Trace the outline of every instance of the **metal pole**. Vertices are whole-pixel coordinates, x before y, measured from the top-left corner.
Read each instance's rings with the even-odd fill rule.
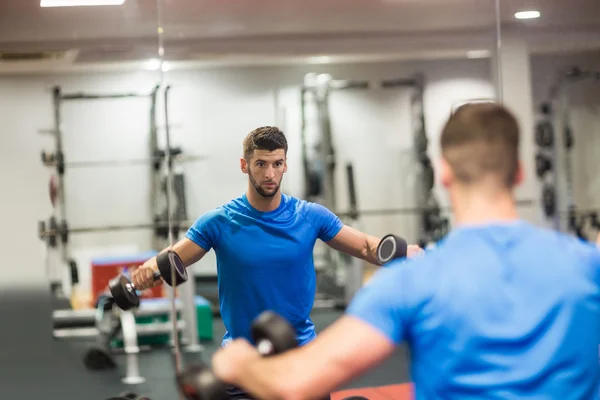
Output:
[[[496,81],[498,101],[499,103],[503,103],[503,84],[502,61],[502,41],[501,18],[501,11],[500,0],[495,0],[496,26],[496,73],[497,77]]]
[[[61,157],[64,156],[63,148],[61,109],[61,89],[58,85],[53,88],[53,97],[54,119],[55,123],[54,130],[56,149],[56,154]],[[66,220],[65,182],[64,175],[64,170],[58,171],[58,200],[59,208],[58,212],[60,220]],[[64,262],[67,262],[68,256],[68,247],[66,243],[61,246],[61,255]]]
[[[153,92],[149,94],[128,93],[118,94],[86,94],[81,92],[79,93],[65,94],[61,96],[61,99],[65,101],[78,100],[88,100],[111,99],[130,98],[149,97],[153,95]]]
[[[202,347],[199,343],[198,337],[195,301],[195,280],[193,274],[188,275],[192,277],[188,281],[180,285],[183,306],[182,311],[182,317],[185,322],[184,337],[186,341],[186,351],[191,352],[198,352],[202,351]],[[165,88],[164,100],[166,133],[166,153],[169,154],[167,161],[167,166],[168,170],[167,177],[167,214],[169,229],[169,246],[172,247],[174,243],[173,230],[173,216],[171,210],[171,200],[173,196],[173,175],[172,166],[170,162],[170,133],[168,111],[168,96],[171,86]],[[175,271],[173,268],[172,273],[172,279],[175,279]]]

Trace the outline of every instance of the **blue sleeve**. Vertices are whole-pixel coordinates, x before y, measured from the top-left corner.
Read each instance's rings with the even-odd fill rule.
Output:
[[[325,242],[332,240],[339,232],[342,228],[343,224],[339,217],[322,205],[315,203],[310,203],[310,221],[318,231],[318,238]]]
[[[218,227],[218,218],[220,214],[218,210],[212,210],[200,216],[188,230],[184,236],[208,252],[210,250],[218,245],[219,230]]]
[[[406,316],[408,314],[405,300],[410,294],[406,293],[407,285],[403,284],[405,271],[409,264],[393,261],[385,268],[379,269],[365,285],[357,293],[346,310],[346,314],[357,318],[377,329],[392,342],[398,345],[406,338],[410,322]]]

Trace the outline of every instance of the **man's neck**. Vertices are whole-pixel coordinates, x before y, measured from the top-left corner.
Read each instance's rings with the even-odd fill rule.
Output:
[[[514,198],[511,193],[507,191],[489,192],[482,192],[475,194],[466,192],[457,193],[452,196],[454,215],[454,226],[469,225],[478,225],[495,222],[511,222],[519,219]]]
[[[257,210],[263,212],[267,212],[272,211],[278,208],[281,202],[281,192],[279,191],[272,197],[266,198],[258,194],[253,187],[249,187],[246,193],[246,197],[251,206]]]

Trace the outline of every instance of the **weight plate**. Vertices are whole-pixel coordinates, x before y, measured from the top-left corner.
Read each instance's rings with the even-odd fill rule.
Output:
[[[540,153],[538,153],[535,158],[536,166],[536,174],[539,178],[543,178],[544,175],[552,169],[552,163],[550,159],[546,156]]]
[[[554,139],[554,129],[551,123],[547,121],[543,121],[536,125],[536,130],[535,137],[537,145],[543,148],[547,148],[552,147]]]
[[[389,262],[394,259],[399,258],[406,257],[407,253],[407,242],[403,239],[396,236],[392,234],[390,234],[383,237],[378,245],[376,251],[378,262],[383,265]]]
[[[156,260],[158,268],[163,279],[169,286],[177,286],[182,283],[187,281],[188,279],[187,271],[180,257],[173,251],[169,250],[158,255]],[[175,285],[173,285],[172,278],[172,269],[175,269]]]
[[[109,282],[109,289],[114,300],[116,305],[123,310],[126,311],[140,305],[140,301],[137,295],[134,290],[127,289],[131,283],[128,278],[121,274],[119,276],[112,278]]]
[[[298,346],[295,329],[284,319],[280,316],[270,311],[265,311],[258,316],[253,322],[251,328],[252,338],[256,344],[264,340],[270,343],[270,348],[268,352],[261,352],[262,356],[267,356],[282,353]]]
[[[48,236],[48,243],[51,248],[56,248],[57,246],[57,241],[58,225],[55,217],[53,216],[51,217],[50,217],[48,226],[50,233]]]
[[[61,241],[63,244],[67,244],[68,242],[69,229],[66,220],[62,220],[64,221],[61,221],[60,230]]]
[[[186,399],[227,399],[226,392],[226,387],[222,381],[216,378],[213,372],[207,366],[201,363],[189,365],[184,371],[177,375],[176,382],[180,392]]]
[[[52,175],[50,178],[49,187],[49,191],[50,201],[53,207],[56,207],[56,202],[58,194],[58,180],[56,176]]]
[[[542,201],[544,212],[547,217],[551,217],[555,214],[556,210],[555,192],[553,186],[547,183],[543,188],[542,195]]]

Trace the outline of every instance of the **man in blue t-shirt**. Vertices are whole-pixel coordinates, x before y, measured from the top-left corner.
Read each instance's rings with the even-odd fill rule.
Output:
[[[173,246],[173,250],[179,255],[186,266],[194,264],[213,248],[216,254],[219,298],[221,316],[226,328],[223,345],[236,337],[251,340],[250,328],[252,320],[265,310],[274,310],[291,322],[296,330],[299,343],[304,345],[315,338],[315,329],[310,317],[316,290],[316,277],[313,260],[315,241],[319,239],[335,249],[377,265],[376,249],[380,239],[363,233],[342,223],[338,217],[322,205],[301,200],[281,193],[280,186],[287,168],[286,159],[288,147],[286,137],[278,128],[269,126],[256,129],[249,133],[243,143],[244,155],[241,159],[241,170],[248,175],[248,188],[246,193],[224,205],[208,212],[197,219],[184,238]],[[159,270],[153,257],[132,273],[132,282],[141,290],[162,283],[153,281],[153,272]],[[409,255],[418,254],[423,250],[412,244],[408,249]],[[232,387],[230,394],[233,399],[246,396]]]
[[[225,382],[237,385],[260,399],[294,398],[318,398],[371,368],[389,356],[401,342],[407,342],[411,359],[411,373],[416,399],[597,399],[600,379],[599,354],[600,332],[600,252],[595,245],[561,233],[534,226],[518,218],[513,189],[524,177],[518,158],[519,128],[515,117],[500,104],[470,104],[462,107],[449,119],[441,135],[442,160],[438,174],[452,201],[455,229],[432,250],[412,260],[395,260],[379,271],[355,296],[345,315],[307,345],[280,355],[264,358],[244,340],[236,340],[214,355],[212,362],[214,373]]]

